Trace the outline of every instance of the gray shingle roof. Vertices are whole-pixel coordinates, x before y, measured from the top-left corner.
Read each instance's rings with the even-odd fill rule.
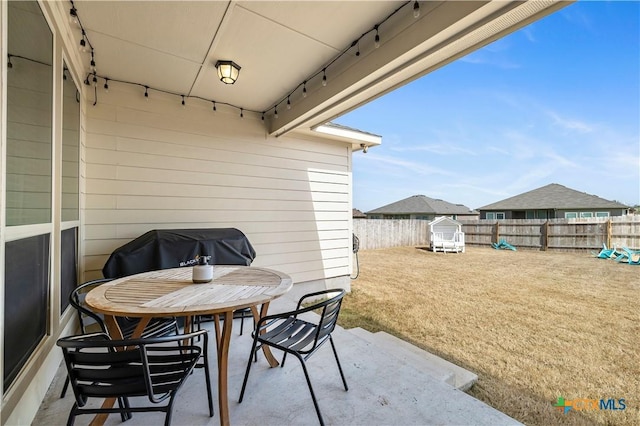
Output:
[[[404,199],[367,212],[367,214],[414,214],[447,215],[458,214],[456,215],[469,214],[477,214],[477,212],[461,204],[454,204],[438,199],[430,198],[423,195],[415,195]]]
[[[617,202],[604,199],[597,196],[571,189],[559,184],[553,183],[479,208],[478,210],[516,210],[539,209],[585,209],[594,208],[621,209],[629,207]]]

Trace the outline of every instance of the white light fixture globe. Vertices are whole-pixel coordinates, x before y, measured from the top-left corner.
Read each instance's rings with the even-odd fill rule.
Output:
[[[219,79],[226,84],[234,84],[238,78],[241,67],[232,61],[226,60],[218,60],[215,65]]]

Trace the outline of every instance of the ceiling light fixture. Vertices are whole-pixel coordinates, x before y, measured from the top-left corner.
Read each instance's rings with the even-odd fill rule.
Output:
[[[233,84],[237,81],[241,67],[232,61],[228,60],[218,60],[215,65],[219,79],[226,84]]]

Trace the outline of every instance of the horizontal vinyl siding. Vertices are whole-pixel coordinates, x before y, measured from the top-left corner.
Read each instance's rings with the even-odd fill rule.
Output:
[[[190,104],[184,109],[171,97],[157,97],[144,103],[140,94],[111,87],[110,93],[100,95],[97,106],[87,108],[84,204],[84,246],[86,279],[97,277],[109,255],[116,248],[151,229],[235,227],[245,233],[258,253],[253,265],[275,268],[289,274],[298,282],[348,275],[350,255],[350,191],[349,148],[343,144],[310,137],[268,137],[259,118],[246,113],[244,120],[220,107],[215,114],[209,107]]]

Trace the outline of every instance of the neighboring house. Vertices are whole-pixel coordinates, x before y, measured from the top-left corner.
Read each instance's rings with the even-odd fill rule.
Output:
[[[440,216],[448,217],[452,219],[477,219],[479,214],[477,211],[473,210],[468,207],[461,204],[454,204],[438,199],[429,198],[423,195],[415,195],[405,199],[377,208],[366,213],[368,219],[409,219],[432,220]]]
[[[366,219],[366,214],[359,210],[355,208],[353,208],[352,211],[352,218],[356,219]]]
[[[562,185],[553,183],[485,206],[478,209],[481,219],[542,219],[565,218],[583,218],[620,216],[628,213],[629,207],[616,201],[611,201],[589,194],[568,188]]]
[[[566,6],[569,2],[512,1],[419,3],[423,11],[416,19],[410,2],[358,2],[198,1],[180,2],[80,1],[1,1],[0,8],[0,177],[0,308],[1,397],[0,424],[30,424],[63,358],[55,340],[78,331],[76,314],[68,305],[69,289],[86,280],[101,277],[101,269],[113,250],[152,229],[235,227],[245,233],[258,254],[252,265],[276,269],[293,277],[292,297],[308,290],[335,287],[349,288],[352,268],[352,196],[353,152],[381,144],[380,136],[326,123],[394,89],[416,79]],[[219,75],[218,61],[232,61],[241,66],[236,84],[224,84]]]

